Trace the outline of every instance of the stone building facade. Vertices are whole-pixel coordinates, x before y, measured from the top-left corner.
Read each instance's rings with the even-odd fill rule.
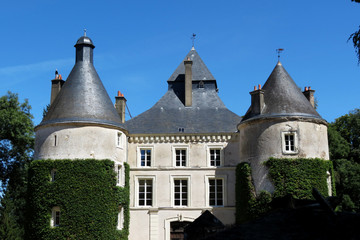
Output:
[[[207,209],[226,225],[235,224],[235,168],[241,162],[249,162],[254,170],[253,175],[256,191],[267,190],[273,192],[273,186],[267,175],[267,171],[261,163],[271,157],[283,158],[294,157],[329,159],[327,137],[327,123],[316,111],[313,105],[313,90],[300,91],[279,61],[264,86],[251,92],[252,104],[243,118],[228,110],[219,97],[217,82],[193,47],[168,80],[168,91],[153,107],[138,116],[124,122],[125,98],[120,95],[116,98],[115,110],[92,64],[92,51],[94,47],[89,37],[81,37],[76,44],[76,63],[68,78],[58,92],[54,91],[56,95],[48,113],[41,124],[36,127],[36,144],[35,155],[37,159],[75,159],[80,158],[111,159],[121,166],[126,161],[130,166],[130,232],[129,239],[173,239],[181,237],[183,227],[197,218]]]

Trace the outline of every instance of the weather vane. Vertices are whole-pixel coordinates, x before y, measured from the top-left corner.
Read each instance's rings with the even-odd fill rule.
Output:
[[[192,47],[194,47],[195,37],[196,39],[196,35],[197,34],[193,33],[191,38],[192,40]]]
[[[278,55],[278,62],[280,59],[280,53],[285,50],[283,48],[279,48],[277,49],[276,50],[276,51]]]
[[[86,31],[87,31],[85,27],[84,29],[84,36],[86,36]]]

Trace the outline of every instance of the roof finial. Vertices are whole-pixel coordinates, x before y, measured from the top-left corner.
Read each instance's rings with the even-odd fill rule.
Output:
[[[280,62],[280,53],[285,50],[283,48],[279,48],[277,49],[276,50],[276,51],[278,55],[278,62]]]
[[[84,36],[86,36],[86,33],[87,29],[85,27],[84,29]]]
[[[191,39],[192,39],[192,49],[194,49],[194,44],[196,36],[195,32],[194,34],[193,32]]]

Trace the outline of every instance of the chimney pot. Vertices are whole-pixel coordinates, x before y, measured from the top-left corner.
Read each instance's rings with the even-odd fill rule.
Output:
[[[261,84],[258,85],[260,91],[261,88]]]
[[[126,122],[125,121],[125,112],[126,104],[126,100],[123,94],[119,91],[116,97],[115,98],[115,106],[116,110],[118,113],[120,117],[122,123]]]

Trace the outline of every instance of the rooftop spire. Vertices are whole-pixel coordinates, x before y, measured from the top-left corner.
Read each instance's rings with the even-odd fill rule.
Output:
[[[84,36],[86,36],[86,31],[87,31],[85,27],[84,29]]]
[[[197,34],[193,33],[191,38],[192,40],[192,50],[195,50],[194,45],[196,37],[196,35]]]
[[[279,48],[277,49],[276,50],[276,51],[278,55],[278,62],[280,62],[280,53],[285,50],[283,48]]]

